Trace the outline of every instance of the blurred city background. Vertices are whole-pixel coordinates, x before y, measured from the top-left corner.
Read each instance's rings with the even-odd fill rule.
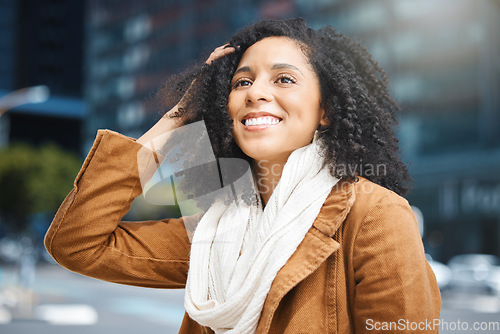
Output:
[[[318,28],[328,24],[361,42],[388,73],[393,95],[402,107],[398,132],[402,153],[414,180],[414,189],[407,197],[420,221],[425,250],[438,278],[443,298],[442,318],[446,321],[497,322],[496,328],[483,329],[480,333],[500,333],[500,149],[500,0],[494,0],[246,0],[0,0],[0,333],[106,333],[120,331],[124,333],[176,333],[183,315],[182,291],[163,291],[114,285],[73,274],[58,267],[45,252],[42,244],[43,236],[58,206],[72,187],[72,182],[99,129],[106,128],[137,138],[159,119],[163,108],[155,100],[155,94],[167,77],[205,59],[215,47],[224,44],[236,30],[261,18],[305,17],[310,27]],[[145,219],[173,216],[179,211],[174,207],[155,207],[138,198],[127,218]],[[442,333],[460,332],[452,328]]]

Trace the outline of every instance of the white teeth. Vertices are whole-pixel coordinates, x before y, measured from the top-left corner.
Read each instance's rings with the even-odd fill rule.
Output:
[[[245,127],[246,126],[259,125],[274,125],[279,123],[281,121],[277,118],[273,117],[266,116],[268,117],[263,117],[246,119],[244,122]]]

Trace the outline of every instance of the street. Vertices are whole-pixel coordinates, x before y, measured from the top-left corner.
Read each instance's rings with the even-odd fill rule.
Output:
[[[114,284],[93,279],[70,272],[54,264],[46,264],[37,267],[35,282],[32,289],[34,296],[28,297],[20,289],[15,287],[18,280],[14,266],[3,267],[0,279],[0,283],[4,304],[15,298],[22,304],[10,308],[12,319],[6,323],[5,318],[2,325],[2,316],[0,311],[0,333],[7,334],[37,333],[68,334],[90,333],[95,334],[113,333],[128,334],[145,333],[149,334],[160,333],[164,334],[177,333],[181,323],[184,312],[183,305],[183,290],[170,290],[150,289]]]
[[[183,290],[163,290],[132,287],[103,282],[73,273],[53,264],[44,264],[37,267],[35,280],[31,289],[19,289],[19,280],[15,265],[0,266],[0,333],[5,334],[43,333],[60,334],[106,334],[111,333],[130,334],[145,333],[150,334],[159,333],[166,334],[177,333],[184,313],[183,306]],[[500,333],[500,298],[494,296],[461,294],[445,291],[442,296],[443,302],[440,333]],[[483,330],[473,330],[474,325],[478,326]]]

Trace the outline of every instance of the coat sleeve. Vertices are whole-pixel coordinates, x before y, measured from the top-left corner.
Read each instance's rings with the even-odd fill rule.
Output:
[[[356,333],[437,333],[440,309],[440,293],[432,270],[426,260],[417,224],[412,211],[406,200],[391,192],[378,200],[368,211],[355,239],[353,258],[354,276],[356,285],[355,290],[353,315],[355,323]]]
[[[161,221],[126,222],[121,220],[129,210],[133,200],[141,194],[141,185],[138,168],[154,169],[155,164],[153,152],[144,154],[143,146],[137,143],[132,139],[108,130],[100,130],[92,147],[74,183],[74,187],[63,202],[45,236],[45,248],[59,264],[72,271],[95,278],[112,282],[140,286],[162,288],[184,288],[187,275],[190,245],[183,219],[169,219]]]

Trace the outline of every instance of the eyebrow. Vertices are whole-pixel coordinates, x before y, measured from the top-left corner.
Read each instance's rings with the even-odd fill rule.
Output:
[[[293,65],[285,63],[275,63],[271,68],[272,70],[281,69],[291,69],[297,71],[301,74],[304,75],[300,69]],[[235,75],[241,72],[251,72],[251,68],[248,66],[243,66],[235,71],[234,75]]]
[[[278,69],[291,69],[297,71],[301,74],[303,75],[302,71],[300,69],[293,65],[285,63],[276,63],[278,64],[274,64],[271,69],[273,70]]]

